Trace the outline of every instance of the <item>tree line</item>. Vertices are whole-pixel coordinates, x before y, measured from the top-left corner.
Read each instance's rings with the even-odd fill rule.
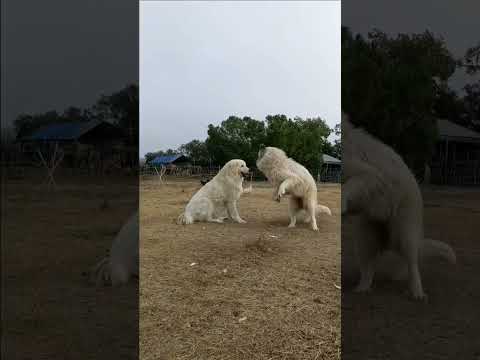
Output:
[[[75,122],[87,122],[93,120],[104,120],[112,122],[123,130],[130,145],[134,146],[138,145],[139,101],[139,96],[138,85],[134,84],[130,84],[119,90],[108,95],[101,95],[97,100],[93,106],[84,109],[72,106],[69,107],[60,113],[54,110],[36,114],[20,114],[14,121],[15,138],[19,139],[32,134],[41,127],[52,124]]]
[[[448,81],[456,70],[463,70],[472,75],[479,71],[480,44],[469,49],[463,58],[457,60],[447,48],[443,39],[428,31],[417,34],[399,34],[391,37],[379,30],[373,30],[365,37],[359,34],[355,35],[347,27],[343,27],[341,39],[342,73],[342,107],[350,116],[353,123],[361,126],[400,153],[413,171],[420,175],[433,154],[438,137],[435,119],[443,118],[480,132],[480,82],[472,77],[472,82],[464,86],[462,94],[455,91],[449,86]]]
[[[342,107],[351,117],[353,123],[361,126],[400,153],[414,171],[419,175],[434,152],[438,136],[436,129],[436,118],[444,118],[480,132],[480,81],[477,76],[480,70],[480,43],[472,46],[461,59],[455,58],[448,49],[443,39],[428,31],[417,34],[399,34],[391,37],[376,28],[366,36],[352,33],[347,27],[342,27],[341,45],[342,51]],[[220,165],[232,158],[243,158],[251,165],[255,163],[258,150],[261,146],[276,146],[285,150],[288,155],[311,168],[319,167],[323,153],[341,158],[341,142],[339,138],[333,142],[326,140],[333,131],[339,137],[341,133],[340,124],[331,130],[321,118],[288,118],[284,115],[269,115],[263,120],[244,117],[231,116],[217,126],[209,124],[207,138],[203,140],[195,139],[175,149],[148,153],[145,157],[147,162],[159,155],[180,153],[188,156],[198,165]],[[111,120],[128,134],[133,147],[138,144],[139,106],[138,85],[131,84],[112,94],[100,96],[93,106],[85,109],[72,106],[62,112],[52,111],[36,114],[21,114],[14,121],[15,137],[19,138],[29,135],[41,127],[52,123],[89,121],[93,119]],[[472,81],[464,86],[461,93],[449,87],[448,81],[457,69],[471,75]],[[7,137],[7,132],[2,130],[2,144]]]
[[[348,27],[342,27],[341,46],[342,52],[342,107],[350,116],[354,124],[361,126],[397,151],[405,160],[408,166],[419,176],[423,175],[425,164],[429,162],[435,150],[438,138],[436,120],[440,118],[446,119],[480,132],[480,80],[474,76],[480,72],[480,43],[469,48],[461,59],[455,58],[447,47],[443,38],[428,31],[421,33],[388,35],[376,28],[365,36],[352,33]],[[253,164],[259,145],[269,145],[281,147],[291,156],[310,167],[320,163],[322,152],[341,158],[341,139],[329,144],[327,137],[333,130],[340,136],[341,132],[339,124],[335,129],[329,129],[321,119],[289,119],[283,115],[267,116],[266,121],[259,121],[248,117],[240,118],[233,116],[224,121],[220,126],[209,125],[207,140],[194,140],[178,148],[146,154],[147,162],[157,155],[181,153],[191,157],[199,164],[222,163],[230,158],[241,157]],[[448,81],[458,69],[472,75],[472,81],[466,84],[460,92],[450,88]]]
[[[323,153],[337,157],[341,157],[341,148],[340,141],[331,142],[327,139],[333,131],[340,137],[340,123],[334,130],[330,128],[321,117],[303,119],[299,117],[289,118],[285,115],[267,115],[264,122],[250,117],[244,117],[230,116],[219,125],[209,124],[208,129],[208,136],[204,141],[196,139],[182,145],[177,149],[171,149],[147,153],[145,157],[147,163],[157,156],[162,155],[182,154],[190,158],[193,163],[200,166],[221,165],[234,158],[244,159],[249,166],[254,166],[256,161],[259,148],[266,146],[274,146],[283,149],[287,154],[306,166],[310,169],[318,169],[321,165]]]

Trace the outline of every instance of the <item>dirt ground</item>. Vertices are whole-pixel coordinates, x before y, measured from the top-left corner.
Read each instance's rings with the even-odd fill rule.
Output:
[[[109,183],[108,187],[89,182],[80,183],[57,177],[58,188],[54,191],[49,191],[38,182],[34,184],[21,181],[2,183],[2,264],[1,268],[2,284],[2,358],[18,359],[135,359],[138,349],[138,282],[116,289],[90,286],[82,273],[106,255],[115,236],[132,211],[137,209],[138,187],[120,183]],[[104,196],[108,199],[108,207],[102,207]],[[133,183],[137,180],[126,180]]]
[[[453,265],[441,259],[430,259],[421,265],[423,285],[429,299],[426,303],[414,301],[406,294],[407,282],[375,281],[373,291],[368,294],[356,294],[344,284],[342,291],[342,358],[347,360],[380,359],[480,359],[480,282],[478,277],[480,270],[480,189],[429,188],[423,191],[425,206],[425,236],[443,241],[451,245],[457,255],[457,264]],[[345,225],[342,229],[342,262],[349,261],[346,254],[351,247],[349,242],[355,234],[349,234]]]
[[[354,294],[347,286],[342,289],[342,306],[340,315],[340,291],[334,284],[340,284],[340,189],[337,185],[319,189],[319,202],[332,207],[333,217],[319,216],[320,233],[314,233],[302,223],[295,229],[287,229],[286,203],[277,204],[271,200],[271,188],[254,183],[254,192],[240,199],[239,210],[247,224],[200,224],[179,227],[173,222],[199,184],[195,182],[177,182],[160,185],[155,180],[141,183],[141,213],[140,352],[143,359],[338,359],[341,339],[342,359],[479,359],[480,269],[480,189],[432,188],[424,191],[426,236],[450,243],[457,255],[456,266],[434,258],[421,266],[423,282],[429,298],[427,303],[413,302],[405,293],[406,283],[376,281],[371,295]],[[19,181],[2,186],[2,356],[18,359],[131,359],[136,357],[138,322],[138,283],[134,282],[123,288],[94,288],[80,274],[104,256],[118,230],[137,205],[138,187],[112,183],[105,187],[95,183],[69,184],[58,178],[59,188],[54,192]],[[104,194],[110,206],[102,208]]]
[[[227,223],[223,224],[197,223],[186,226],[177,225],[173,222],[183,210],[188,200],[201,186],[198,181],[171,182],[161,185],[156,181],[145,181],[141,183],[140,200],[141,207],[140,278],[140,354],[142,360],[165,359],[339,359],[340,341],[340,291],[337,287],[340,283],[340,185],[321,186],[318,193],[319,202],[332,208],[333,217],[321,214],[318,219],[319,232],[314,232],[305,224],[299,223],[295,229],[288,229],[287,203],[284,199],[280,205],[272,200],[272,189],[262,183],[253,183],[253,193],[244,195],[239,202],[239,213],[248,224]]]

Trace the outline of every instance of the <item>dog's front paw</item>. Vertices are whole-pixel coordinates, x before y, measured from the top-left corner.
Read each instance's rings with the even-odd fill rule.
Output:
[[[281,198],[285,195],[285,191],[283,190],[279,190],[275,196],[276,197],[274,197],[276,201],[280,202]]]
[[[243,223],[241,224],[246,223],[248,223],[246,221],[240,218],[236,220],[238,223]]]

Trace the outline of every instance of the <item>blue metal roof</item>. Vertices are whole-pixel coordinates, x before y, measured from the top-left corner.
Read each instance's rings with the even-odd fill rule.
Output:
[[[95,127],[103,121],[90,121],[88,122],[79,122],[61,123],[48,125],[41,128],[34,132],[32,135],[22,138],[22,140],[73,140],[78,138],[82,135]]]
[[[163,165],[170,164],[182,157],[184,156],[181,154],[175,154],[177,155],[173,155],[159,156],[155,157],[150,163],[153,165]]]

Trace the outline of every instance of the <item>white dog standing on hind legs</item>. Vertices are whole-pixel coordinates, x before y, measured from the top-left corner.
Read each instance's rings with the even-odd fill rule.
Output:
[[[287,156],[283,150],[273,147],[267,147],[260,150],[258,154],[257,165],[258,169],[262,171],[267,178],[274,186],[274,192],[273,196],[274,200],[280,202],[281,198],[286,195],[290,195],[288,208],[290,221],[288,227],[292,228],[296,226],[297,217],[300,215],[305,215],[305,222],[310,223],[313,230],[318,231],[316,216],[317,213],[324,213],[331,215],[330,208],[317,204],[317,191],[316,182],[306,168]]]
[[[408,271],[409,287],[414,299],[426,299],[419,270],[419,258],[421,254],[437,253],[451,262],[455,262],[455,255],[453,251],[448,245],[438,241],[424,239],[423,226],[423,199],[415,177],[398,154],[386,145],[375,139],[361,129],[353,127],[346,115],[342,114],[343,159],[344,163],[343,172],[344,179],[342,187],[342,214],[360,214],[370,221],[383,224],[386,228],[386,239],[377,239],[373,237],[357,239],[357,253],[361,276],[355,291],[364,292],[370,290],[372,285],[375,272],[375,264],[379,257],[387,250],[395,251],[403,257]]]
[[[247,223],[240,216],[237,207],[237,202],[242,194],[251,192],[251,188],[243,190],[243,177],[248,174],[249,169],[246,165],[245,161],[238,159],[228,161],[215,177],[204,185],[190,200],[187,205],[184,212],[177,218],[177,224],[191,224],[198,221],[221,223],[228,217],[238,223]]]

